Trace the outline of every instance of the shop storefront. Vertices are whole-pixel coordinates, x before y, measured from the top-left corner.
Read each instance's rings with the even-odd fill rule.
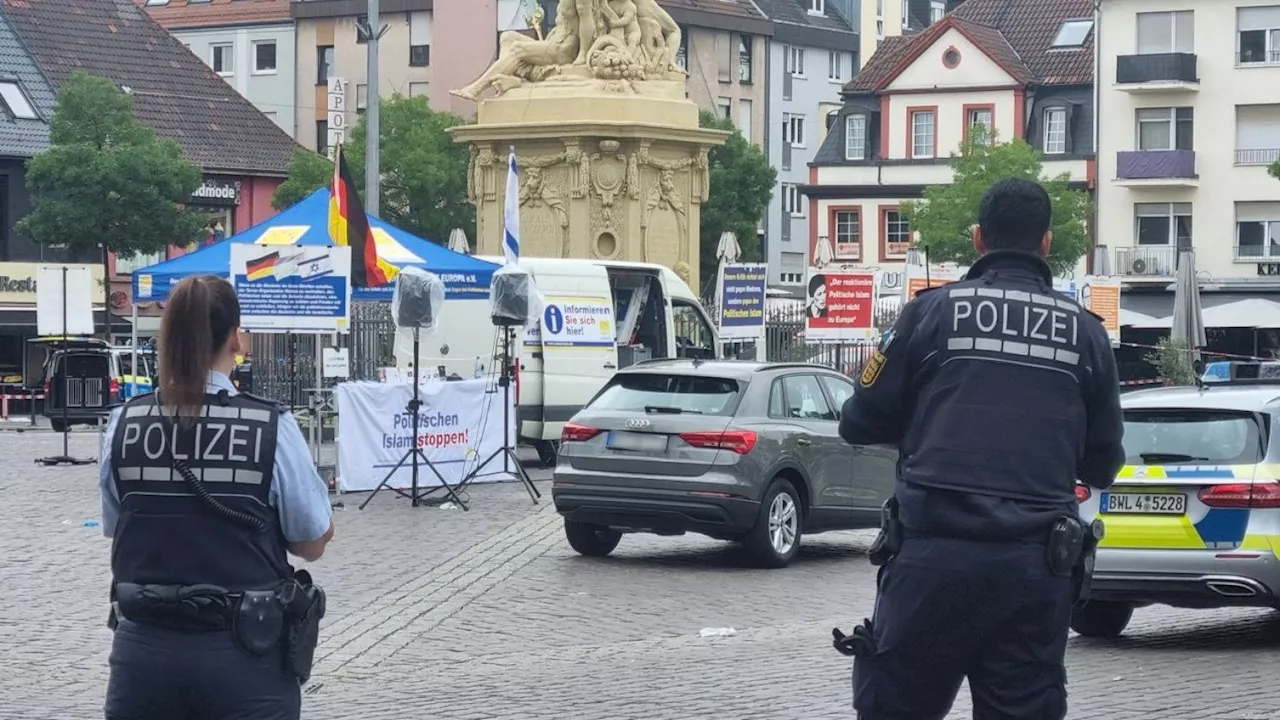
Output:
[[[271,204],[271,197],[284,178],[247,176],[228,176],[208,174],[190,198],[186,207],[201,217],[201,231],[194,243],[184,247],[174,246],[163,252],[137,256],[130,259],[113,259],[111,312],[120,317],[127,318],[132,314],[130,277],[133,271],[189,253],[227,238],[275,215],[276,211]],[[163,307],[156,303],[140,303],[139,308],[139,336],[147,336],[153,334]]]
[[[26,341],[38,335],[36,315],[38,263],[0,262],[0,384],[12,385],[15,378],[22,376],[27,383],[38,381],[45,350]],[[103,268],[99,265],[89,265],[93,282],[100,288],[103,278]],[[101,298],[94,298],[95,325],[102,323]]]

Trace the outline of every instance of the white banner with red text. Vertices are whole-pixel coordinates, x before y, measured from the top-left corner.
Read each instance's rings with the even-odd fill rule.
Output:
[[[337,385],[338,427],[338,489],[343,492],[371,491],[397,466],[388,487],[405,489],[411,487],[411,459],[405,456],[416,445],[446,483],[457,484],[483,464],[473,482],[499,482],[515,479],[504,467],[504,455],[491,458],[502,446],[504,425],[503,394],[492,379],[454,381],[432,380],[421,385],[417,441],[413,439],[412,415],[406,410],[413,391],[410,383],[347,382]],[[418,487],[440,486],[440,478],[420,460]],[[508,438],[514,448],[515,404],[509,410]]]

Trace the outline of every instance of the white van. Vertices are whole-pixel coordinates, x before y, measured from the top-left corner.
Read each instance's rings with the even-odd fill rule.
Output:
[[[543,463],[553,463],[562,425],[584,406],[618,369],[652,358],[720,358],[720,345],[714,326],[693,291],[671,270],[658,264],[554,258],[523,258],[520,265],[531,274],[545,304],[539,327],[515,329],[513,347],[516,358],[516,383],[520,439],[536,447]],[[490,321],[488,300],[446,300],[436,332],[421,338],[420,361],[424,368],[444,367],[446,372],[472,378],[478,361],[486,375],[496,371],[501,355],[500,333]],[[407,342],[397,342],[397,366],[408,368],[412,362]],[[480,257],[500,266],[503,258]]]

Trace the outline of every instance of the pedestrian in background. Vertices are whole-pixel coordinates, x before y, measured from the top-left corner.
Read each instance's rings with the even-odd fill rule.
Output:
[[[161,718],[296,720],[300,715],[300,684],[308,674],[325,598],[304,571],[293,572],[287,553],[312,561],[319,560],[334,532],[327,489],[317,473],[296,420],[275,403],[237,391],[228,378],[245,343],[240,328],[240,308],[233,286],[218,277],[200,277],[183,280],[174,291],[162,318],[158,350],[161,383],[158,392],[131,399],[109,420],[101,457],[101,487],[104,535],[112,539],[112,612],[109,624],[114,630],[105,713],[107,720],[157,720]]]
[[[885,335],[841,413],[840,436],[854,445],[898,444],[898,480],[873,557],[881,566],[875,617],[855,632],[854,706],[861,720],[940,720],[948,714],[963,680],[968,677],[976,719],[1061,720],[1067,715],[1065,653],[1071,609],[1079,594],[1082,563],[1090,551],[1088,529],[1080,522],[1074,494],[1076,480],[1102,490],[1110,486],[1124,461],[1118,379],[1113,351],[1100,319],[1052,288],[1052,274],[1045,258],[1052,244],[1050,198],[1041,186],[1021,179],[996,182],[982,198],[972,243],[980,256],[962,281],[925,292],[904,307],[895,328]]]

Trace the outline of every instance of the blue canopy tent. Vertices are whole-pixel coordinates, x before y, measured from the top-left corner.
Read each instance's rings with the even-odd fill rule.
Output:
[[[206,275],[230,277],[230,245],[238,243],[268,245],[333,245],[328,228],[330,189],[321,188],[303,200],[265,221],[222,241],[189,254],[134,271],[132,278],[133,301],[164,301],[178,282],[189,276]],[[436,275],[444,282],[448,299],[487,298],[492,274],[498,266],[416,237],[370,215],[369,221],[380,257],[398,267],[416,266]],[[352,300],[390,300],[394,287],[352,289]]]

